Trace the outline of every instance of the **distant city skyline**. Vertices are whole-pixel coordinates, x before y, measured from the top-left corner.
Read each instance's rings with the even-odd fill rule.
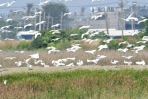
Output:
[[[113,7],[118,7],[118,2],[121,0],[106,0],[102,1],[102,0],[99,2],[92,2],[92,0],[72,0],[74,1],[67,2],[63,2],[68,8],[70,12],[77,12],[81,11],[81,7],[86,7],[87,9],[92,6],[101,7],[107,6],[111,7],[115,6]],[[26,7],[27,3],[32,3],[37,6],[39,6],[37,5],[41,2],[39,1],[43,2],[47,0],[16,0],[16,2],[12,4],[12,6],[10,8],[6,7],[0,7],[0,13],[6,13],[4,12],[8,13],[11,10],[23,10],[24,7]],[[124,1],[128,1],[129,3],[134,2],[136,2],[140,4],[141,5],[148,5],[148,1],[146,0],[123,0]],[[9,2],[14,1],[12,0],[0,0],[0,4],[4,3],[8,1]],[[52,2],[60,3],[60,1],[58,0],[48,0]]]

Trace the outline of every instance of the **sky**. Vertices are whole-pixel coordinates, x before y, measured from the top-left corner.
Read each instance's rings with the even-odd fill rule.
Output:
[[[98,6],[102,7],[106,6],[113,7],[113,6],[117,7],[118,6],[118,2],[121,0],[103,0],[105,1],[101,0],[100,2],[92,2],[92,0],[74,0],[67,2],[62,2],[66,5],[67,5],[68,8],[70,12],[77,12],[81,10],[81,7],[85,7],[88,8],[92,6],[94,6],[98,7]],[[12,9],[13,10],[22,10],[24,6],[25,7],[27,4],[28,3],[34,3],[32,4],[39,6],[37,5],[41,2],[39,1],[43,2],[47,0],[16,0],[16,2],[12,4],[13,5],[9,8],[5,7],[0,7],[0,13],[8,12]],[[127,1],[131,3],[132,2],[138,2],[138,4],[143,5],[148,5],[148,0],[124,0],[122,1]],[[0,4],[5,3],[6,1],[10,2],[14,0],[0,0]],[[51,0],[49,1],[55,2],[59,2],[59,0]]]

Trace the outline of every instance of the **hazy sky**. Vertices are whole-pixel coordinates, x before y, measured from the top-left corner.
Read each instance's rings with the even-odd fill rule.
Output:
[[[70,11],[74,12],[75,11],[80,11],[81,7],[83,6],[87,8],[91,7],[92,6],[103,6],[101,7],[108,6],[116,6],[117,8],[118,4],[118,2],[121,0],[106,0],[99,2],[90,2],[93,0],[72,0],[72,2],[62,2],[67,5]],[[11,8],[4,7],[0,7],[0,13],[5,12],[9,12],[10,9],[16,10],[19,9],[19,10],[26,6],[27,3],[34,3],[34,5],[38,5],[40,2],[40,0],[15,0],[17,1],[13,4],[12,4]],[[148,6],[148,0],[127,0],[125,1],[132,2],[137,2],[141,5],[147,4]],[[14,0],[0,0],[0,4],[2,3],[6,3],[4,2],[8,1],[10,2]],[[59,0],[49,0],[55,2],[59,2]],[[47,0],[41,0],[43,2]]]

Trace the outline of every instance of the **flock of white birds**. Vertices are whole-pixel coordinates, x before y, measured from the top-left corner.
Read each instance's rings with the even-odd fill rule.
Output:
[[[134,46],[134,45],[127,42],[128,41],[121,42],[120,41],[119,46],[123,44],[125,44],[127,45],[126,48],[122,49],[120,48],[116,51],[119,51],[125,53],[130,49],[132,48],[131,52],[132,51],[136,53],[137,53],[141,50],[143,50],[145,46],[144,44],[145,44],[148,40],[143,40],[136,42],[144,45],[139,46]],[[30,59],[34,59],[34,63],[42,65],[44,67],[49,67],[49,65],[47,65],[42,61],[44,60],[39,60],[39,54],[37,53],[29,56],[31,57],[25,60],[26,61],[21,61],[15,62],[16,66],[20,67],[22,64],[23,63],[24,63],[30,68],[28,69],[32,69],[32,65],[28,63]],[[91,44],[93,42],[99,40],[97,39],[94,40],[90,39],[84,38],[85,35],[89,35],[87,36],[91,37],[95,36],[99,34],[99,31],[87,31],[87,32],[82,34],[81,37],[83,42],[88,42],[86,43]],[[68,60],[74,60],[77,58],[65,58],[67,59],[63,59],[53,60],[52,62],[53,66],[57,66],[55,67],[62,66],[73,66],[75,65],[74,63],[66,64],[62,62],[66,62]],[[73,53],[80,49],[82,49],[81,48],[80,44],[73,44],[71,48],[68,48],[66,49],[68,53],[73,52]],[[138,23],[139,25],[142,21],[143,22],[147,21],[146,17],[139,21],[138,20],[138,18],[132,17],[133,13],[132,13],[125,19],[122,20],[128,21],[132,20],[138,21]],[[99,61],[100,60],[107,57],[108,56],[100,55],[99,55],[96,57],[97,58],[92,60],[88,59],[87,60],[88,63],[93,63],[97,64]],[[106,44],[110,43],[111,40],[112,42],[112,39],[107,39],[109,40],[104,40],[103,42],[107,43],[103,45],[98,46],[98,50],[99,51],[101,51],[103,49],[107,49],[108,47],[108,45]],[[35,15],[33,16],[24,16],[22,19],[28,20],[29,19],[35,18],[38,15],[42,14],[41,10],[40,12],[35,12]],[[52,46],[53,47],[47,47],[48,51],[47,53],[49,54],[53,52],[57,53],[61,51],[56,49],[56,48]],[[1,6],[7,5],[7,7],[9,7],[14,3],[17,1],[15,0],[14,1],[1,4],[0,5]],[[0,30],[6,32],[4,31],[11,32],[11,31],[4,30],[10,27],[10,25],[6,25],[8,26],[2,26]],[[50,32],[54,35],[55,34],[59,34],[61,33],[60,30],[52,30],[48,32]],[[142,58],[141,60],[143,61],[139,61],[135,63],[139,65],[144,65],[146,64],[144,60]],[[85,51],[85,53],[94,54],[97,50],[97,49],[93,49],[95,50],[91,50]],[[82,60],[81,60],[80,60],[75,64],[79,66],[85,65],[84,64]],[[88,29],[93,26],[89,25],[86,25],[88,26],[83,26],[78,29]],[[47,1],[42,2],[38,5],[41,6],[48,3],[51,0],[47,0]],[[115,64],[119,62],[118,60],[110,60],[111,65],[112,64]],[[58,23],[56,24],[51,26],[51,28],[54,28],[60,26],[60,24]],[[132,36],[136,35],[140,32],[139,31],[135,31],[131,33]],[[35,26],[37,26],[41,24],[43,24],[47,21],[42,21],[38,23],[37,22]],[[133,63],[130,61],[124,61],[125,64],[131,65]],[[130,56],[122,56],[123,58],[128,59],[133,58]],[[52,39],[50,40],[54,42],[61,39],[59,38],[54,38],[56,39]],[[15,57],[6,57],[5,60],[17,58]],[[71,12],[67,12],[69,13],[64,13],[63,16],[65,16],[71,14]],[[28,24],[23,27],[25,29],[26,27],[31,26],[32,26],[32,24]],[[7,19],[6,22],[13,21],[13,19]],[[74,37],[72,36],[76,36],[79,34],[72,34],[69,36]],[[41,36],[41,34],[37,34],[36,36],[35,34],[35,39],[37,36]],[[21,29],[22,27],[14,27],[17,29]],[[92,0],[92,2],[97,1],[101,1],[99,0]],[[73,1],[71,0],[65,0],[65,2],[68,1]],[[23,51],[19,53],[24,53],[24,51]],[[3,66],[1,65],[0,65],[1,68]],[[60,0],[58,1],[62,1],[64,0]]]
[[[50,66],[42,60],[40,58],[40,54],[38,53],[33,54],[29,55],[27,59],[23,60],[15,61],[15,63],[14,63],[17,67],[21,67],[23,65],[21,64],[26,64],[26,66],[30,69],[28,70],[32,70],[34,64],[37,65],[44,67],[49,67],[70,66],[82,66],[87,64],[84,64],[83,60],[76,59],[75,57],[61,58],[63,59],[52,60],[51,62],[52,66],[51,64]],[[134,44],[131,44],[127,41],[123,41],[118,44],[118,46],[125,45],[127,46],[124,48],[120,48],[116,50],[122,53],[127,53],[125,52],[130,51],[136,54],[138,53],[145,48],[145,44],[148,40],[148,39],[145,39],[135,42],[139,44],[139,46],[135,46]],[[109,49],[108,48],[108,44],[114,39],[106,39],[102,41],[106,44],[102,45],[100,45],[99,44],[98,49],[88,50],[83,51],[87,54],[95,55],[97,51],[100,52],[103,50]],[[142,59],[133,63],[130,59],[134,57],[130,55],[128,56],[123,56],[125,55],[121,56],[124,60],[124,64],[127,65],[137,64],[138,65],[146,65],[146,62]],[[86,35],[91,36],[93,33],[100,32],[97,30],[94,31],[87,31],[87,32],[82,34],[81,39],[82,37],[82,42],[83,42],[87,43],[91,45],[92,42],[97,41],[99,40],[97,39],[94,40],[85,38],[84,35]],[[86,62],[92,64],[96,64],[101,60],[105,58],[107,58],[107,56],[98,54],[96,58],[94,59],[89,59],[89,56],[86,61]],[[82,48],[81,45],[82,44],[72,44],[71,47],[66,49],[67,53],[74,53],[78,51],[78,50]],[[47,55],[50,55],[52,53],[60,53],[61,51],[52,46],[50,46],[45,49],[49,50],[47,51]],[[12,60],[18,58],[16,57],[11,56],[9,57],[5,57],[4,60]],[[120,61],[116,60],[110,60],[110,63],[114,65],[118,63]],[[14,53],[16,53],[22,54],[26,52],[24,51],[14,51]],[[60,33],[60,31],[58,30],[52,30],[52,32],[56,32]],[[35,62],[32,64],[30,64],[29,60],[33,60]],[[67,64],[67,60],[68,62],[69,60],[74,62],[72,62]],[[74,35],[72,36],[76,36],[78,35]],[[2,49],[1,52],[2,53],[3,53]],[[94,34],[93,36],[95,36]],[[81,30],[81,27],[80,28]],[[87,27],[86,28],[87,30]],[[2,65],[1,66],[2,68]]]
[[[85,65],[83,61],[84,60],[81,60],[77,59],[77,62],[75,57],[71,57],[54,60],[51,61],[52,66],[50,66],[42,60],[40,59],[40,55],[39,53],[35,53],[28,56],[30,58],[28,58],[24,60],[15,61],[14,63],[17,67],[21,67],[23,65],[21,64],[26,64],[30,71],[31,70],[33,69],[33,65],[38,65],[44,67],[51,67],[56,66],[54,67],[65,66],[81,66]],[[129,51],[133,52],[137,54],[137,53],[145,48],[145,44],[148,40],[148,39],[144,39],[146,40],[142,40],[135,43],[137,43],[141,44],[140,46],[136,46],[133,44],[131,44],[127,41],[120,42],[119,45],[126,45],[126,47],[117,49],[117,51],[122,52],[120,53],[125,53],[128,51]],[[99,52],[105,49],[108,49],[108,44],[113,40],[111,39],[107,39],[102,41],[106,44],[102,45],[100,45],[99,44],[98,49],[89,50],[83,51],[87,54],[91,54],[94,55],[97,51]],[[88,32],[84,33],[81,35],[82,41],[87,43],[90,44],[95,41],[98,41],[98,39],[93,40],[91,39],[85,38],[85,35],[87,35],[90,37],[92,37],[98,35],[100,31],[86,31]],[[130,56],[121,56],[124,60],[124,64],[127,65],[137,64],[138,65],[146,65],[146,64],[145,60],[142,59],[133,63],[130,59],[134,57],[132,56],[128,55]],[[89,56],[86,61],[88,63],[96,64],[101,60],[105,58],[107,58],[107,56],[103,55],[96,55],[98,56],[94,59],[89,59]],[[83,47],[81,47],[81,44],[80,44],[72,44],[71,47],[66,49],[67,53],[74,53]],[[132,17],[133,13],[132,13],[125,19],[122,20],[128,21],[132,20],[137,21],[139,22],[137,23],[139,24],[148,20],[148,19],[144,18],[142,20],[138,21],[138,19],[139,18]],[[48,55],[52,53],[60,53],[60,50],[59,50],[52,46],[50,46],[45,49],[49,50],[47,52]],[[33,16],[25,16],[21,19],[25,19],[26,20],[35,18],[36,16],[42,14],[41,10],[40,12],[35,12],[35,15]],[[1,4],[0,3],[0,7],[5,6],[9,7],[14,3],[17,1],[15,0],[14,1]],[[0,31],[5,32],[12,32],[4,29],[7,29],[11,26],[9,25],[1,27]],[[48,32],[50,32],[54,35],[55,34],[59,34],[61,33],[60,30],[52,30]],[[29,26],[31,26],[34,24],[27,24],[23,27],[15,27],[15,29],[20,29],[24,28],[24,29]],[[13,60],[17,58],[18,57],[9,56],[11,57],[5,57],[4,60]],[[88,29],[93,26],[89,25],[86,25],[88,26],[83,26],[78,29]],[[114,65],[115,65],[120,61],[116,60],[110,60],[110,63]],[[41,6],[48,3],[51,0],[46,0],[48,1],[42,2],[38,5]],[[61,25],[58,23],[56,24],[51,26],[51,28],[59,27]],[[136,31],[131,33],[132,36],[140,34],[139,33],[139,31]],[[103,14],[98,15],[100,16],[92,16],[92,19],[97,19],[98,17],[102,17]],[[42,21],[40,22],[35,24],[35,26],[37,26],[41,24],[43,24],[47,21]],[[26,52],[24,51],[15,51],[14,54],[17,52],[17,53],[22,54]],[[6,20],[7,24],[10,21],[14,21],[11,18]],[[64,13],[63,16],[65,16],[71,14],[71,12],[67,12],[69,13]],[[55,38],[50,41],[56,41],[61,39],[59,38]],[[70,34],[71,37],[77,36],[79,34]],[[34,60],[34,64],[32,64],[29,63],[30,60]],[[74,61],[68,64],[65,63],[69,60]],[[71,0],[58,0],[67,2],[68,1],[73,1]],[[92,0],[92,2],[97,1],[102,1],[100,0]],[[4,80],[4,84],[6,85],[7,80]],[[2,52],[4,51],[0,50],[1,53],[4,53]],[[1,64],[0,67],[3,67]],[[39,35],[36,36],[35,38]],[[1,16],[0,18],[2,18]]]

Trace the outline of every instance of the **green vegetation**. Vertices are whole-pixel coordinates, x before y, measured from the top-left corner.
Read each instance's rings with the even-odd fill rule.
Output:
[[[17,46],[17,49],[21,50],[25,50],[29,47],[29,43],[25,41],[20,42]]]
[[[7,80],[7,86],[2,83],[0,84],[1,90],[1,98],[6,99],[20,98],[23,99],[61,99],[144,99],[148,98],[148,70],[139,71],[137,70],[121,70],[117,71],[109,70],[110,71],[98,70],[93,71],[87,70],[75,70],[77,71],[62,72],[64,73],[59,72],[51,73],[17,73],[5,75],[0,76],[0,82],[3,82],[3,80]]]
[[[51,24],[52,18],[52,17],[55,19],[53,20],[55,24],[57,23],[61,23],[60,20],[61,20],[61,15],[65,15],[63,14],[69,12],[69,10],[65,4],[61,3],[49,2],[49,3],[43,6],[42,7],[45,12],[46,16],[50,16],[49,22],[50,20],[49,26],[53,25]],[[67,20],[65,21],[63,21],[63,25],[62,27],[66,27],[67,26],[63,26],[66,25],[66,24],[69,20],[70,19],[66,16],[65,16],[63,17],[62,18],[63,20]]]
[[[60,30],[60,33],[51,34],[53,33],[48,29],[46,30],[39,31],[42,33],[42,36],[38,36],[37,38],[32,41],[29,47],[29,49],[38,49],[45,48],[49,46],[53,46],[60,49],[61,51],[61,49],[65,49],[69,47],[70,47],[72,39],[73,40],[79,40],[81,39],[81,35],[87,31],[88,30],[82,29],[84,30],[74,29],[66,29]],[[74,33],[79,35],[76,37],[69,37],[71,36],[69,35]],[[56,38],[60,38],[58,39],[60,40],[54,41],[51,40]]]

